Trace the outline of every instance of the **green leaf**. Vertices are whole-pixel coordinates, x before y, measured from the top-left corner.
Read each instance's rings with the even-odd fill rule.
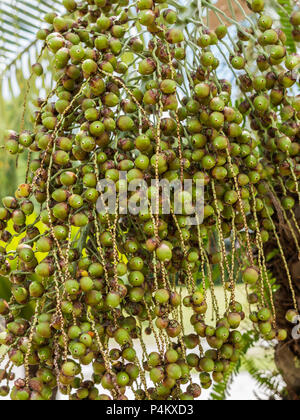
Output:
[[[291,16],[293,9],[293,1],[291,0],[279,0],[277,4],[277,0],[276,1],[272,3],[274,4],[280,17],[281,28],[285,34],[287,38],[286,46],[289,53],[295,53],[297,50],[295,42],[292,35],[293,27],[291,23],[290,22],[289,16]],[[281,5],[284,7],[285,11],[279,6]]]
[[[270,252],[267,254],[266,259],[267,262],[271,261],[272,259],[276,257],[279,253],[279,250],[280,249],[276,248],[274,249]]]
[[[19,0],[15,2],[8,0],[3,0],[0,3],[0,63],[3,63],[3,69],[0,75],[0,80],[6,80],[9,87],[9,91],[12,97],[18,92],[23,90],[23,85],[25,80],[24,75],[24,70],[23,66],[19,65],[19,69],[12,83],[16,85],[16,89],[12,89],[10,80],[11,76],[15,71],[18,63],[25,63],[29,61],[34,48],[38,45],[40,50],[40,42],[36,38],[36,34],[41,27],[46,27],[47,25],[44,21],[44,15],[49,12],[63,12],[62,2],[59,0],[50,0],[46,1],[38,0]],[[22,57],[28,57],[24,61]]]
[[[6,300],[9,300],[11,294],[10,289],[10,283],[8,279],[4,277],[0,277],[0,298],[2,298]]]

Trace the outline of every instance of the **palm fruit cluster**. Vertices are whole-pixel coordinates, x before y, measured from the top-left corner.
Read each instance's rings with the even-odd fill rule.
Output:
[[[31,131],[6,132],[6,150],[13,155],[28,150],[28,167],[25,182],[19,186],[14,197],[3,197],[0,218],[2,248],[0,252],[1,274],[11,280],[12,296],[9,302],[0,299],[0,313],[5,319],[6,331],[0,335],[0,342],[8,349],[0,375],[0,394],[15,400],[50,400],[57,390],[73,400],[123,400],[133,396],[136,400],[196,399],[214,383],[220,383],[243,352],[246,344],[241,324],[247,318],[264,339],[285,341],[291,332],[276,325],[276,312],[265,253],[267,245],[276,240],[291,288],[286,317],[292,323],[298,312],[292,277],[287,266],[278,231],[278,220],[286,219],[299,252],[299,229],[295,212],[299,197],[299,128],[300,98],[297,89],[300,55],[287,51],[285,34],[265,11],[263,0],[249,0],[245,16],[252,25],[238,26],[233,40],[224,22],[213,31],[206,24],[205,11],[210,10],[225,19],[215,6],[206,1],[192,2],[185,8],[171,1],[155,0],[90,0],[86,1],[63,0],[66,11],[63,15],[49,14],[44,17],[49,26],[37,35],[51,55],[55,86],[48,96],[36,100]],[[155,214],[151,208],[136,215],[98,212],[96,207],[102,194],[97,187],[99,180],[113,180],[118,194],[123,189],[119,171],[127,172],[127,181],[143,180],[147,182],[149,201],[154,195],[161,211],[161,197],[150,180],[202,180],[205,186],[204,222],[196,226],[189,226],[187,213]],[[235,299],[236,283],[243,279],[252,314]],[[214,292],[213,270],[217,265],[224,289],[224,302],[220,304]],[[290,17],[295,41],[299,41],[300,12],[296,9]],[[234,77],[233,83],[223,78],[220,62],[221,53]],[[25,377],[15,378],[14,367],[25,367]],[[85,366],[91,366],[94,375],[87,380],[82,372]],[[36,63],[32,72],[40,77],[43,73],[42,64]],[[9,252],[9,245],[15,237],[21,238],[16,249]],[[145,344],[150,335],[154,343],[153,351]],[[25,317],[23,309],[30,308],[32,317]],[[131,192],[127,200],[137,199],[136,192]],[[184,191],[180,197],[184,203],[189,198]],[[247,53],[250,46],[254,50],[250,58]],[[213,322],[208,311],[213,306]],[[31,225],[27,219],[37,217]]]

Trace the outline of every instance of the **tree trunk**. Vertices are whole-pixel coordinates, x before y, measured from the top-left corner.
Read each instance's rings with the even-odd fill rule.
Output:
[[[289,335],[287,341],[277,345],[275,352],[275,362],[287,386],[288,400],[300,400],[300,340],[295,340],[292,336],[292,332],[295,326],[286,321],[285,317],[286,311],[293,308],[293,302],[288,279],[280,253],[277,257],[272,260],[268,267],[276,278],[277,282],[280,286],[280,290],[275,295],[275,304],[278,318],[277,321],[278,327],[288,330]],[[290,271],[293,283],[293,287],[295,291],[298,308],[300,307],[300,256],[297,251],[294,240],[288,227],[282,223],[282,219],[277,225],[277,230],[279,233],[280,239]],[[267,246],[269,251],[273,248],[278,248],[276,240]],[[296,214],[299,225],[300,223],[300,208],[298,208]],[[294,230],[300,244],[300,236],[296,228]]]

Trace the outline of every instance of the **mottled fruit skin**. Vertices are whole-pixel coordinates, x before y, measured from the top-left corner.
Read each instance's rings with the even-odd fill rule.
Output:
[[[243,281],[248,284],[256,284],[257,280],[258,282],[259,274],[256,268],[249,268],[245,270],[243,274]]]

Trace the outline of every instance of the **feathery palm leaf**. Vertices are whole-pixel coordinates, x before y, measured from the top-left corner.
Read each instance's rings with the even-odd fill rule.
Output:
[[[51,12],[59,12],[62,8],[62,0],[2,0],[0,4],[0,85],[2,93],[9,92],[11,96],[16,96],[23,90],[25,78],[29,76],[31,66],[35,61],[40,49],[39,41],[37,41],[36,36],[37,31],[43,26],[43,19],[45,14]]]
[[[2,144],[4,131],[13,127],[17,129],[21,127],[22,112],[15,112],[22,109],[27,87],[27,80],[30,76],[32,64],[36,62],[41,50],[42,43],[36,39],[36,34],[43,26],[44,14],[55,12],[59,13],[63,9],[61,0],[0,0],[0,7],[0,130],[0,144]],[[1,196],[14,194],[18,180],[18,176],[22,176],[25,171],[26,159],[26,154],[21,155],[19,162],[19,171],[16,170],[15,158],[0,150],[0,176],[3,181],[0,188]],[[28,99],[29,103],[31,97],[40,95],[50,88],[49,75],[36,82],[31,83]],[[30,111],[25,114],[25,128],[29,127]],[[46,68],[48,56],[43,54],[43,63]]]

